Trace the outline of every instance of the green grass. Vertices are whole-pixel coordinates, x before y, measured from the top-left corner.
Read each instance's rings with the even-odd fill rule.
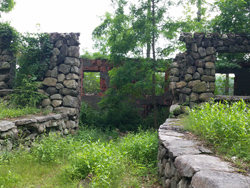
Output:
[[[36,114],[41,112],[43,110],[39,109],[32,107],[26,107],[22,108],[18,107],[10,107],[5,104],[0,102],[0,120],[6,118],[15,118],[20,117],[31,114]]]
[[[59,187],[76,188],[79,182],[87,176],[90,179],[89,182],[90,187],[106,188],[131,187],[149,187],[153,184],[157,184],[156,158],[158,145],[157,132],[153,131],[139,131],[137,134],[131,133],[120,139],[116,131],[108,131],[104,132],[96,128],[85,128],[81,129],[77,135],[64,138],[58,135],[51,135],[36,142],[33,148],[28,153],[24,148],[17,151],[7,152],[0,156],[0,188],[15,187],[21,188],[32,187]],[[84,188],[87,182],[83,183]]]
[[[191,110],[187,118],[184,122],[186,125],[186,129],[191,131],[198,135],[213,146],[218,152],[225,155],[229,157],[236,157],[241,160],[249,163],[250,159],[250,109],[248,104],[243,101],[239,101],[231,104],[227,102],[221,103],[215,103],[209,104],[207,103],[198,108]]]

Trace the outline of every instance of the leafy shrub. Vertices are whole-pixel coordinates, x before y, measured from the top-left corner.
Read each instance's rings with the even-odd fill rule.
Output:
[[[34,79],[32,80],[36,80],[42,77],[47,69],[50,62],[50,58],[52,54],[52,44],[51,44],[49,35],[44,33],[38,34],[34,34],[26,33],[26,35],[21,36],[20,39],[20,44],[21,42],[20,49],[19,47],[20,52],[17,57],[17,63],[19,66],[17,70],[17,79],[15,80],[17,85],[19,85],[23,77],[29,75]]]
[[[20,52],[17,56],[17,61],[18,67],[16,70],[16,76],[14,80],[14,87],[16,93],[12,94],[11,101],[14,104],[20,106],[30,106],[34,107],[45,97],[40,93],[38,91],[38,87],[39,83],[37,81],[42,78],[48,68],[50,62],[50,58],[52,53],[52,45],[50,42],[50,38],[48,34],[31,34],[27,33],[26,35],[19,35],[19,48]]]
[[[94,108],[91,106],[83,102],[81,107],[80,124],[85,125],[89,125],[101,128],[104,130],[117,128],[122,131],[135,131],[138,129],[138,125],[140,125],[142,119],[139,113],[139,110],[128,104],[124,102],[119,104],[116,107],[103,109],[98,108]]]
[[[88,125],[101,128],[104,130],[117,128],[121,131],[138,131],[139,127],[144,130],[152,128],[154,125],[154,117],[152,112],[146,118],[142,118],[140,114],[140,108],[137,108],[129,102],[122,102],[118,104],[115,107],[111,106],[107,108],[103,109],[99,108],[95,108],[88,104],[82,101],[80,119],[80,125]],[[169,108],[159,108],[157,113],[158,117],[158,125],[162,124],[165,121],[169,114]]]
[[[18,106],[25,107],[25,106],[36,107],[38,103],[39,104],[41,100],[47,97],[39,92],[38,91],[38,86],[41,84],[38,82],[34,81],[31,77],[23,75],[22,76],[21,75],[22,79],[20,82],[20,85],[15,88],[15,92],[12,94],[11,95],[10,102]]]
[[[231,156],[237,156],[241,158],[249,161],[250,159],[249,155],[250,149],[250,110],[248,105],[243,101],[236,102],[231,104],[225,101],[224,103],[213,103],[211,104],[207,103],[198,108],[191,110],[186,122],[186,129],[190,130],[199,135],[210,143],[212,143],[219,151],[224,152]]]
[[[85,95],[87,93],[93,94],[91,93],[98,94],[100,91],[100,75],[98,72],[99,76],[96,75],[96,72],[84,72],[84,80],[83,78],[84,91]]]
[[[1,22],[0,25],[0,36],[2,44],[4,44],[6,49],[8,49],[14,52],[16,52],[18,48],[19,42],[19,35],[20,35],[13,27],[12,28],[8,22]]]
[[[234,79],[233,77],[229,77],[229,82],[227,86],[226,75],[220,74],[218,75],[216,75],[215,87],[215,91],[214,94],[217,95],[233,95],[234,91]],[[225,93],[225,88],[227,87],[229,88],[229,92],[227,93]]]

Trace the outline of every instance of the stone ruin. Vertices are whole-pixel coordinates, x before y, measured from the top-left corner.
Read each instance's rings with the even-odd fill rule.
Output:
[[[108,72],[109,71],[113,69],[113,65],[107,60],[102,60],[98,59],[94,60],[84,59],[80,59],[81,61],[80,73],[81,75],[81,82],[80,86],[81,92],[81,97],[82,101],[86,101],[92,105],[92,106],[97,107],[97,103],[100,102],[101,98],[109,87],[110,78]],[[87,72],[95,72],[100,73],[100,92],[97,94],[86,94],[84,90],[84,82],[83,84],[84,74]],[[153,107],[153,101],[152,96],[144,96],[141,98],[137,98],[135,102],[134,103],[135,107],[138,107],[142,109],[141,112],[142,117],[145,117],[152,111]],[[170,106],[172,102],[172,97],[169,91],[168,92],[168,87],[166,83],[164,94],[160,95],[161,96],[156,96],[156,100],[157,106],[164,107],[170,107]],[[165,71],[165,83],[169,82],[168,81],[169,75],[169,71]]]
[[[174,60],[171,65],[170,79],[170,83],[169,87],[174,100],[172,106],[172,110],[181,107],[181,111],[175,113],[183,113],[185,110],[185,106],[192,107],[202,102],[206,102],[215,97],[214,95],[215,87],[215,75],[216,71],[215,69],[216,53],[250,53],[250,36],[246,34],[229,34],[207,33],[209,34],[201,33],[182,33],[179,40],[185,42],[187,50],[183,53],[177,54]]]
[[[72,120],[74,120],[77,125],[78,123],[79,110],[81,105],[80,92],[80,62],[79,55],[80,57],[79,49],[80,51],[79,44],[79,33],[72,33],[68,34],[66,33],[62,34],[56,33],[51,33],[50,35],[51,41],[53,45],[53,52],[50,64],[43,81],[44,88],[40,90],[40,92],[50,97],[43,100],[42,103],[43,108],[50,110],[48,111],[62,112],[66,112],[70,115]]]
[[[80,33],[51,33],[50,36],[51,43],[53,44],[53,50],[48,69],[42,80],[43,87],[38,90],[48,97],[42,101],[42,107],[52,112],[60,113],[55,115],[26,117],[25,119],[12,120],[6,121],[0,121],[0,153],[7,148],[7,150],[11,150],[14,145],[20,141],[25,141],[28,146],[30,146],[33,140],[39,135],[44,134],[42,133],[56,132],[63,135],[74,134],[79,125],[79,114],[81,102],[80,93],[80,80],[79,37]],[[11,89],[11,82],[13,79],[16,65],[14,55],[2,45],[0,39],[0,99],[3,100],[8,99],[8,95],[13,92]]]

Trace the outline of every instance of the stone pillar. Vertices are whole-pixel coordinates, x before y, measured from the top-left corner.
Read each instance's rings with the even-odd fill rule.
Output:
[[[12,88],[12,82],[14,78],[15,74],[16,61],[15,60],[13,53],[7,49],[0,49],[0,90],[3,89],[8,89]]]
[[[193,37],[191,33],[186,33],[180,36],[180,40],[186,43],[187,52],[182,53],[178,54],[171,65],[170,80],[170,89],[172,94],[174,98],[174,104],[182,105],[191,107],[201,102],[205,102],[215,95],[213,95],[215,88],[215,65],[216,55],[215,57],[216,50],[213,46],[213,42],[217,35],[213,35],[205,37],[205,33],[195,33]]]
[[[80,86],[79,88],[80,75],[79,66],[80,68],[79,51],[79,33],[51,33],[50,36],[51,42],[53,45],[53,52],[50,64],[43,81],[43,90],[39,91],[46,94],[49,98],[43,100],[42,103],[43,108],[53,111],[57,112],[66,113],[73,122],[78,125],[79,110],[80,108],[81,102],[79,94],[80,94]]]

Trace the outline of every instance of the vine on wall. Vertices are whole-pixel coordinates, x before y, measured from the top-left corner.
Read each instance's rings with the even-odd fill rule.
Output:
[[[11,99],[10,102],[18,106],[36,106],[44,96],[38,92],[39,82],[42,78],[48,68],[50,62],[50,58],[52,53],[52,45],[50,41],[50,36],[44,33],[36,34],[25,33],[24,35],[19,33],[12,27],[7,23],[0,23],[0,49],[11,51],[16,58],[17,62],[17,66],[15,70],[15,78],[13,83],[13,87],[15,91],[15,93],[11,95]]]
[[[41,100],[45,98],[44,94],[39,93],[38,90],[40,84],[39,80],[42,80],[50,62],[50,58],[52,53],[52,45],[50,41],[50,35],[43,33],[37,34],[33,34],[27,33],[24,35],[19,35],[19,51],[17,54],[17,63],[18,67],[16,70],[16,76],[14,82],[15,93],[11,97],[11,102],[17,105],[22,106],[35,106],[40,103]]]

